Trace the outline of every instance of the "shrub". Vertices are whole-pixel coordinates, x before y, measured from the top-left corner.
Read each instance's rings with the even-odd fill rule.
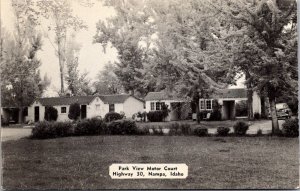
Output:
[[[163,120],[169,115],[170,110],[168,109],[168,105],[164,104],[166,103],[161,103],[161,108]]]
[[[57,109],[51,106],[50,107],[46,107],[45,110],[44,119],[48,121],[56,121],[58,117],[58,113]]]
[[[298,137],[299,135],[299,129],[298,118],[294,119],[289,119],[285,120],[285,121],[282,126],[282,132],[284,136],[291,137]]]
[[[145,112],[138,112],[137,115],[137,117],[141,119],[141,121],[145,121],[144,122],[146,121],[146,117],[147,113]]]
[[[68,117],[70,118],[68,119],[77,120],[80,116],[80,110],[81,112],[80,105],[78,103],[74,103],[70,105]]]
[[[207,136],[208,134],[208,129],[206,128],[201,127],[197,127],[194,131],[194,134],[198,136]]]
[[[230,128],[228,127],[218,127],[217,130],[217,135],[222,136],[227,136],[230,131]]]
[[[248,106],[247,101],[243,101],[245,100],[241,101],[240,101],[236,103],[236,115],[237,117],[242,116],[247,116],[248,114]]]
[[[162,127],[160,126],[156,127],[158,128],[152,127],[153,133],[155,135],[163,135]]]
[[[256,135],[261,136],[263,134],[261,129],[258,129]]]
[[[157,110],[159,111],[151,111],[147,113],[147,119],[151,122],[162,122],[164,118],[163,115],[163,111]]]
[[[136,135],[140,134],[141,131],[139,131],[136,125],[135,121],[129,120],[117,120],[110,122],[108,125],[108,127],[110,134],[115,135]]]
[[[32,129],[32,133],[31,137],[33,138],[40,139],[55,138],[60,137],[64,137],[72,135],[72,124],[69,122],[52,122],[44,121],[36,124],[34,128]]]
[[[209,120],[212,121],[220,121],[221,119],[221,112],[218,110],[214,110],[211,114]]]
[[[192,131],[191,130],[190,124],[181,124],[181,131],[183,135],[190,135]]]
[[[116,112],[110,112],[106,114],[104,118],[105,122],[112,122],[113,121],[122,119],[124,117],[122,115]]]
[[[238,121],[234,124],[233,129],[234,127],[234,133],[237,135],[245,135],[249,127],[249,126],[246,122],[242,121]]]
[[[200,113],[199,111],[200,120],[202,120],[206,118],[208,113],[210,112],[208,111],[201,111]]]
[[[90,119],[85,119],[77,122],[77,123],[74,130],[74,134],[77,135],[94,135],[107,134],[108,132],[107,127],[103,120],[96,118],[92,118]]]
[[[258,112],[255,112],[254,115],[254,119],[258,120],[259,118],[260,120],[261,116]]]
[[[169,134],[172,135],[181,135],[182,133],[182,132],[180,128],[180,124],[178,123],[171,123],[170,126],[170,130]]]
[[[137,135],[147,135],[151,134],[149,133],[149,129],[147,128],[140,128],[142,129],[138,128],[137,131]]]
[[[213,109],[210,116],[209,120],[212,121],[220,121],[221,119],[221,110],[220,112],[221,107],[218,102],[217,100],[213,100],[212,103],[212,109]]]
[[[2,115],[1,116],[1,126],[8,126],[9,124],[8,120],[4,119]]]

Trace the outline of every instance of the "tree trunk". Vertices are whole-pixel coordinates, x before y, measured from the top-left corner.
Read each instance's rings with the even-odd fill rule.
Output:
[[[249,82],[250,76],[249,72],[245,72],[246,76],[247,85],[246,83],[247,89],[247,100],[248,120],[253,120],[254,115],[253,114],[253,94],[252,85],[250,81]]]
[[[248,120],[253,120],[253,115],[254,117],[253,112],[253,91],[250,89],[248,89],[247,92],[247,99],[248,115]]]
[[[266,108],[266,104],[265,101],[266,103],[265,96],[261,96],[261,117],[263,118],[267,118],[268,117],[267,114]]]
[[[196,109],[197,119],[197,123],[200,124],[200,113],[199,102],[199,98],[197,102],[196,100]]]
[[[61,93],[63,96],[64,92],[64,79],[63,72],[63,68],[64,67],[60,66],[60,72],[61,86]]]
[[[18,123],[22,124],[23,122],[23,107],[19,107],[18,110],[19,108],[18,115]]]
[[[57,36],[57,40],[58,52],[59,65],[60,69],[60,73],[61,87],[61,93],[63,96],[64,92],[64,56],[65,56],[63,47],[62,43],[63,39],[63,37],[59,36]]]
[[[280,131],[277,117],[276,108],[275,97],[273,96],[269,96],[270,107],[272,120],[272,134],[274,135],[279,134],[279,130]]]

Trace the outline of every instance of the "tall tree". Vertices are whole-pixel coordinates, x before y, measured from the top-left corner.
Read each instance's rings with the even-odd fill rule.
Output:
[[[66,52],[65,56],[67,69],[65,76],[67,87],[67,88],[71,93],[71,94],[76,96],[79,95],[91,95],[92,93],[90,82],[90,79],[87,78],[88,72],[80,73],[78,69],[79,61],[78,63],[80,48],[81,50],[81,45],[76,42],[75,34],[73,34],[68,40],[66,44]]]
[[[97,80],[93,84],[98,94],[106,95],[111,94],[116,94],[123,93],[124,91],[124,89],[120,81],[114,72],[116,68],[117,67],[110,63],[109,63],[105,65],[103,70],[100,71],[97,76]]]
[[[24,107],[29,105],[36,97],[40,97],[50,82],[46,75],[42,81],[39,70],[40,62],[36,57],[37,52],[41,49],[42,42],[41,41],[41,36],[35,31],[36,21],[35,14],[30,7],[32,6],[32,1],[27,1],[23,2],[17,1],[12,1],[12,4],[15,15],[15,21],[14,36],[7,36],[1,40],[2,44],[1,57],[1,90],[2,94],[1,99],[2,104],[20,108],[19,109],[19,122],[23,122],[23,111]]]
[[[81,19],[74,15],[73,11],[71,7],[71,2],[68,0],[49,0],[51,1],[38,0],[37,3],[38,9],[39,7],[40,14],[50,21],[53,21],[53,23],[51,22],[48,27],[49,30],[53,30],[55,34],[55,43],[56,45],[55,52],[58,57],[59,62],[61,86],[61,94],[65,93],[64,92],[64,77],[66,58],[66,48],[68,33],[72,34],[73,31],[77,31],[86,27]]]
[[[271,1],[263,0],[250,1],[228,1],[224,2],[216,1],[210,4],[213,7],[230,21],[240,24],[239,30],[243,38],[243,43],[241,43],[240,49],[234,53],[238,54],[243,52],[257,55],[251,58],[251,62],[248,66],[247,71],[250,75],[253,83],[253,87],[261,93],[266,92],[269,99],[272,119],[272,131],[275,135],[279,132],[278,119],[277,119],[275,103],[276,98],[286,93],[296,94],[298,77],[296,73],[297,69],[296,58],[297,41],[296,26],[296,1],[292,0],[277,1],[275,0]]]
[[[116,66],[115,73],[119,79],[126,92],[136,94],[145,95],[142,82],[136,78],[141,78],[142,76],[140,69],[142,69],[145,58],[147,47],[143,47],[140,45],[146,43],[145,39],[150,35],[147,21],[148,17],[143,10],[143,2],[135,0],[131,0],[129,1],[106,1],[106,5],[114,7],[117,13],[116,17],[108,19],[106,22],[100,21],[97,24],[97,32],[94,38],[94,43],[102,43],[104,50],[110,42],[114,48],[116,48],[119,54],[118,59]]]
[[[146,90],[153,90],[168,89],[169,91],[186,92],[181,89],[187,87],[192,88],[197,84],[199,78],[203,79],[209,86],[216,88],[223,88],[227,85],[223,83],[227,78],[227,74],[223,79],[220,77],[227,73],[229,67],[221,67],[222,63],[213,63],[209,60],[208,51],[212,51],[216,46],[214,42],[213,33],[207,26],[211,20],[203,21],[206,11],[202,7],[201,2],[187,1],[171,1],[173,2],[148,0],[142,2],[131,0],[116,4],[115,1],[109,1],[107,4],[114,7],[117,13],[116,17],[109,20],[107,23],[99,22],[97,26],[97,33],[95,37],[95,41],[105,46],[110,42],[119,52],[120,68],[126,75],[120,73],[116,73],[118,77],[123,77],[128,80],[120,80],[128,83],[133,84]],[[124,84],[125,89],[127,84]]]

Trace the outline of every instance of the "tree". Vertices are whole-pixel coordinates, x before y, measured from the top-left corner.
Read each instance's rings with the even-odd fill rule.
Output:
[[[216,47],[213,31],[209,31],[208,25],[211,20],[203,21],[206,11],[202,6],[201,2],[190,1],[160,2],[148,0],[141,2],[132,0],[119,3],[110,0],[107,4],[114,7],[117,13],[116,17],[111,19],[106,23],[100,21],[97,25],[97,33],[95,37],[95,42],[101,43],[105,48],[109,42],[118,50],[120,63],[119,66],[121,72],[116,74],[124,84],[123,85],[125,89],[138,89],[136,87],[143,87],[141,92],[148,91],[167,89],[179,93],[187,94],[187,89],[192,89],[200,77],[213,88],[223,88],[227,85],[221,82],[232,82],[228,79],[233,75],[227,75],[228,67],[228,63],[212,63],[209,56]]]
[[[77,121],[75,120],[79,119],[81,110],[80,107],[81,106],[77,103],[74,103],[70,105],[68,117],[70,117],[68,118]]]
[[[44,116],[45,120],[50,121],[56,121],[58,117],[58,113],[57,109],[52,106],[48,106],[50,107],[45,107],[45,114]]]
[[[19,108],[19,122],[23,123],[23,111],[24,107],[32,103],[34,99],[41,96],[48,85],[49,85],[50,81],[46,75],[42,81],[40,76],[39,67],[41,63],[36,57],[37,52],[40,50],[42,44],[41,37],[35,30],[36,23],[36,19],[30,7],[33,3],[30,1],[23,2],[17,1],[12,1],[12,4],[16,19],[14,31],[14,35],[12,36],[7,35],[6,37],[1,39],[1,87],[1,101],[3,105],[7,105]]]
[[[66,46],[68,33],[71,30],[77,31],[87,27],[83,23],[83,21],[76,16],[73,15],[73,11],[71,8],[71,4],[69,0],[53,0],[49,1],[39,0],[37,2],[37,6],[40,10],[39,14],[43,15],[46,19],[51,20],[55,23],[49,25],[48,28],[50,30],[54,30],[55,34],[55,42],[57,46],[56,50],[55,50],[58,57],[60,70],[61,90],[62,95],[65,89],[64,88],[64,71],[66,59]]]
[[[106,5],[111,6],[115,8],[117,12],[117,16],[113,18],[106,20],[106,22],[100,21],[97,24],[97,31],[93,41],[96,43],[102,43],[105,52],[107,45],[111,43],[117,50],[119,54],[118,59],[120,60],[116,63],[116,67],[114,71],[125,91],[129,93],[134,94],[145,95],[145,93],[142,82],[138,79],[143,77],[140,71],[143,67],[143,62],[145,61],[146,57],[147,48],[141,46],[141,42],[146,42],[144,37],[147,37],[149,28],[145,26],[147,26],[147,15],[144,15],[141,10],[146,10],[143,7],[143,2],[133,0],[129,1],[106,1]],[[135,14],[139,12],[142,14]]]
[[[71,94],[76,96],[79,95],[91,95],[92,91],[90,87],[90,81],[87,77],[88,73],[86,72],[85,72],[81,74],[80,73],[78,69],[78,60],[80,48],[80,46],[75,40],[75,35],[72,35],[72,38],[69,39],[66,46],[66,57],[65,55],[67,67],[67,72],[65,77],[67,84],[67,88],[71,93]]]
[[[97,77],[97,81],[93,84],[95,88],[97,93],[104,95],[112,94],[116,94],[123,93],[123,87],[119,79],[114,72],[116,68],[117,67],[110,63],[109,63],[105,65],[103,70],[98,73]]]
[[[259,1],[227,1],[220,4],[211,4],[216,10],[231,21],[240,23],[239,31],[244,37],[244,42],[238,51],[234,52],[238,55],[241,51],[257,55],[251,58],[252,61],[247,70],[250,74],[253,82],[253,88],[257,89],[260,93],[266,93],[270,103],[272,122],[272,132],[276,135],[279,131],[278,121],[277,119],[275,103],[276,98],[287,93],[294,95],[296,94],[298,77],[296,73],[297,69],[296,58],[297,43],[296,26],[296,1],[292,0],[280,1],[269,1],[263,0]]]

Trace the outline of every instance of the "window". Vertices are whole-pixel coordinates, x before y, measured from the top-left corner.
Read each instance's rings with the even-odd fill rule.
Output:
[[[99,111],[100,109],[100,104],[96,104],[96,110]]]
[[[150,103],[151,109],[151,110],[155,110],[154,107],[155,107],[155,103],[153,102]]]
[[[61,113],[66,113],[66,107],[61,107]]]
[[[156,110],[160,110],[160,102],[156,102]]]
[[[200,100],[200,109],[204,110],[205,108],[205,104],[204,100]]]
[[[206,109],[211,110],[212,108],[212,100],[206,100]]]
[[[109,112],[114,112],[115,110],[115,105],[113,104],[109,104]]]

